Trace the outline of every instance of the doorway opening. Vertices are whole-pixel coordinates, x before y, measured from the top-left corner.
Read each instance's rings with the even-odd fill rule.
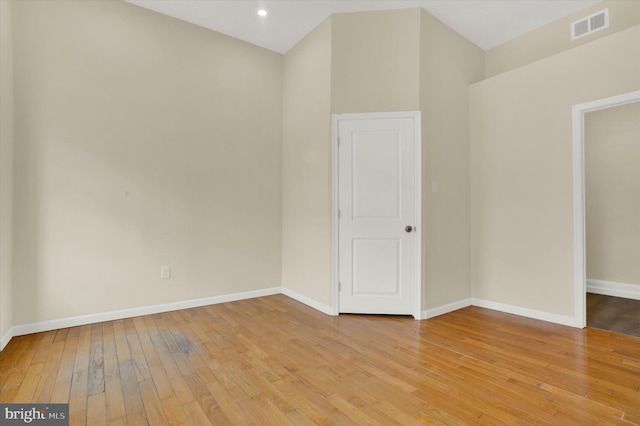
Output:
[[[587,113],[585,119],[585,143],[584,156],[585,178],[586,277],[587,301],[587,326],[640,337],[640,244],[640,101]]]
[[[582,328],[587,327],[587,300],[586,235],[585,172],[585,120],[588,113],[594,112],[625,105],[640,101],[640,90],[573,106],[573,152],[574,174],[573,196],[574,206],[574,317],[575,325]]]

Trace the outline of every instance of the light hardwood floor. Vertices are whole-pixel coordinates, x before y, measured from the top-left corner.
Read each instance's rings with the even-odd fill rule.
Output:
[[[640,424],[640,339],[592,329],[580,330],[473,307],[424,321],[399,317],[343,315],[332,318],[281,295],[64,329],[14,338],[0,355],[0,402],[70,402],[71,424],[215,425],[228,424],[384,424],[542,424],[567,425]]]

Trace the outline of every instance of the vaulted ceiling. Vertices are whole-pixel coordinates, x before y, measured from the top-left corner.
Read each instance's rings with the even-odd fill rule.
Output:
[[[285,53],[326,18],[334,13],[421,7],[483,49],[487,50],[523,34],[592,5],[601,0],[341,0],[124,0],[130,3],[229,35],[276,52]],[[257,13],[261,8],[267,12],[267,16],[261,17]]]

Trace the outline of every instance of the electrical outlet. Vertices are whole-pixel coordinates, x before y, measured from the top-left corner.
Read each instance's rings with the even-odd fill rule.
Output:
[[[432,193],[437,193],[438,191],[438,181],[432,181]]]
[[[171,270],[170,266],[162,266],[160,269],[160,278],[163,279],[170,279],[171,277]]]

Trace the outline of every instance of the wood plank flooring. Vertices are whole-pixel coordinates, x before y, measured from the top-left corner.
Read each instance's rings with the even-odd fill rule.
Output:
[[[587,326],[604,330],[640,337],[640,300],[629,299],[590,293],[587,293]]]
[[[640,424],[640,339],[593,329],[580,330],[474,307],[470,307],[423,322],[401,317],[344,315],[328,317],[284,296],[279,295],[15,337],[0,355],[0,402],[70,402],[71,425],[260,425],[363,424],[386,425],[432,424],[623,425]]]

